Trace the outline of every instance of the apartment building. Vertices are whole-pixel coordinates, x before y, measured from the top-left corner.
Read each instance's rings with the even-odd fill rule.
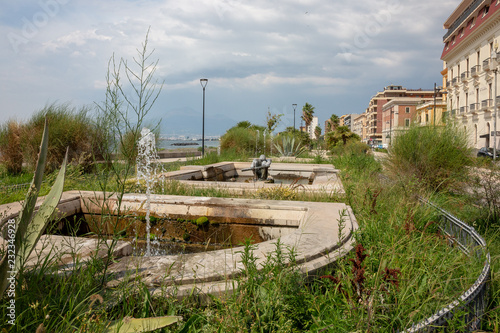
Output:
[[[403,126],[407,119],[415,115],[416,104],[433,99],[436,93],[440,98],[442,93],[433,91],[435,89],[407,89],[401,86],[395,85],[386,86],[383,91],[379,92],[371,98],[369,105],[365,112],[366,116],[366,137],[364,141],[369,144],[378,144],[387,143],[388,135],[393,130],[392,126],[398,127]],[[386,116],[384,119],[384,106],[392,100],[406,101],[406,102],[413,112],[407,116],[406,115],[399,117],[399,103],[396,108],[386,110]],[[406,107],[404,104],[400,106]]]
[[[447,102],[442,98],[440,98],[435,100],[424,103],[417,106],[416,111],[417,114],[416,123],[422,126],[431,125],[435,124],[438,125],[442,124],[447,114]]]
[[[352,127],[353,119],[358,116],[360,115],[358,114],[345,114],[340,117],[339,126],[347,126],[352,132]]]
[[[351,131],[359,136],[362,142],[366,142],[366,114],[364,113],[360,115],[359,115],[353,119]]]
[[[500,104],[497,75],[498,65],[493,59],[499,54],[498,46],[500,31],[500,0],[463,0],[445,22],[444,27],[447,31],[443,38],[444,46],[442,57],[444,69],[442,73],[446,81],[448,95],[447,104],[449,115],[468,130],[470,142],[475,148],[488,147],[493,147],[495,106]],[[499,145],[500,133],[497,131],[497,148]]]
[[[433,96],[429,96],[425,97],[396,97],[382,106],[382,143],[390,145],[395,136],[399,131],[407,129],[413,123],[417,123],[417,113],[416,111],[419,105],[425,104],[433,100]]]

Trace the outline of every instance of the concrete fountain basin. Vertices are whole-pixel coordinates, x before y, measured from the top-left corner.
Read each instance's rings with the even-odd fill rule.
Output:
[[[342,203],[328,203],[221,198],[176,196],[170,195],[151,195],[151,213],[155,216],[182,216],[194,218],[204,216],[229,223],[237,223],[257,225],[261,236],[265,241],[255,244],[255,254],[258,266],[265,261],[267,255],[275,250],[278,237],[285,250],[292,247],[297,254],[296,259],[302,274],[313,275],[321,269],[331,264],[351,250],[354,242],[353,234],[358,227],[356,220],[349,206]],[[115,254],[119,259],[109,267],[109,272],[115,275],[109,286],[132,282],[139,276],[150,289],[153,294],[171,292],[180,297],[196,294],[222,296],[235,288],[235,280],[244,268],[241,259],[242,246],[226,249],[199,253],[143,257],[130,256],[129,251],[122,248]],[[110,214],[117,214],[117,196],[106,197],[100,192],[69,191],[63,193],[58,209],[60,215],[83,214],[100,214],[104,211]],[[145,194],[125,194],[122,199],[121,214],[143,214]],[[16,204],[0,205],[0,211],[7,212],[2,219],[2,224],[19,213],[20,205]],[[99,248],[92,248],[92,243],[76,250],[81,259]],[[65,261],[64,265],[72,264]],[[65,249],[58,249],[59,253]]]

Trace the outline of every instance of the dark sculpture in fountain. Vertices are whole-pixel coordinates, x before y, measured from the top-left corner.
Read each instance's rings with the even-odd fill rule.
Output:
[[[255,180],[268,180],[269,176],[268,170],[270,166],[272,161],[271,159],[267,159],[265,155],[262,155],[258,158],[253,159],[252,163],[250,168],[243,169],[242,171],[245,171],[252,170],[254,177]]]

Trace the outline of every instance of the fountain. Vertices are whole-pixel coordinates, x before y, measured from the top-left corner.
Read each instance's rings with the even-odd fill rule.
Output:
[[[255,152],[256,156],[258,153],[258,145],[260,133],[259,130],[256,130],[257,134],[256,135],[256,139]]]
[[[146,128],[143,128],[141,132],[141,136],[137,144],[138,153],[137,156],[137,182],[139,185],[141,180],[145,182],[146,189],[144,206],[146,211],[146,242],[147,246],[145,255],[150,257],[151,253],[150,228],[151,229],[150,215],[151,195],[151,190],[157,181],[157,169],[159,166],[159,158],[157,154],[155,142],[155,134]]]
[[[110,254],[102,244],[110,244],[111,239],[105,240],[106,234],[111,238],[115,237],[114,230],[122,230],[139,225],[144,231],[144,223],[135,217],[145,215],[147,251],[145,256],[132,256],[131,243],[121,239],[113,250],[114,262],[107,268],[115,279],[107,284],[111,287],[124,283],[134,284],[140,277],[152,294],[173,293],[179,298],[205,295],[224,296],[233,291],[243,270],[242,251],[238,246],[243,240],[253,239],[257,267],[261,266],[274,251],[278,240],[286,248],[294,250],[299,269],[305,274],[315,274],[352,250],[357,223],[350,207],[343,203],[335,203],[179,196],[167,195],[151,195],[154,184],[166,174],[157,175],[159,166],[154,141],[154,135],[149,129],[143,129],[138,144],[137,171],[137,182],[145,182],[146,192],[141,194],[129,193],[111,196],[100,192],[72,191],[64,192],[56,210],[60,217],[66,217],[65,222],[76,228],[84,226],[94,232],[92,228],[101,222],[102,240],[71,235],[44,235],[34,252],[33,262],[48,257],[56,258],[60,273],[69,271],[71,267],[97,255],[103,258]],[[283,165],[279,163],[271,168],[271,160],[262,155],[251,163],[227,162],[209,166],[198,166],[193,172],[217,178],[238,172],[253,172],[255,178],[266,179],[272,171],[285,175],[292,171],[297,175],[308,177],[325,186],[321,191],[337,190],[336,185],[329,184],[331,179],[338,180],[336,173],[331,166],[317,165]],[[180,230],[191,233],[191,237],[207,236],[205,252],[191,253],[182,252],[166,255],[151,256],[151,233],[163,240],[179,240],[184,235],[175,233],[165,222],[158,229],[158,220],[171,221],[174,227],[177,221]],[[18,203],[0,205],[0,211],[5,212],[0,221],[0,225],[9,219],[17,218],[22,206]],[[230,247],[209,251],[207,246],[218,239],[230,239]],[[80,226],[72,216],[81,216],[85,221]],[[263,186],[274,186],[263,182],[253,182]],[[128,219],[133,219],[135,224],[131,227]],[[110,225],[108,221],[117,221],[115,226]],[[186,170],[189,175],[194,170]],[[75,234],[84,235],[88,231]]]
[[[157,218],[182,219],[198,219],[204,216],[210,221],[208,225],[199,228],[198,232],[212,235],[211,228],[236,227],[240,230],[233,234],[235,243],[229,248],[200,252],[153,256],[131,256],[131,245],[124,245],[114,251],[115,262],[107,269],[116,279],[108,283],[109,288],[123,283],[135,283],[140,277],[152,294],[175,293],[176,297],[213,295],[222,296],[232,292],[237,284],[236,280],[244,269],[242,258],[243,251],[236,239],[248,239],[250,229],[256,230],[260,240],[253,245],[258,268],[276,248],[278,238],[283,247],[295,250],[299,270],[305,274],[317,274],[324,267],[332,264],[352,249],[355,241],[353,236],[358,225],[350,207],[343,203],[266,200],[155,195],[150,198],[151,214]],[[111,197],[99,192],[69,191],[63,193],[57,213],[68,217],[68,223],[73,223],[72,214],[79,214],[90,218],[88,225],[92,226],[92,218],[100,219],[101,214],[131,216],[144,213],[146,194],[128,193],[119,198],[115,195]],[[107,256],[106,248],[99,247],[97,239],[68,236],[44,235],[46,241],[38,243],[32,260],[44,260],[45,255],[36,256],[41,250],[58,260],[61,273],[75,265],[75,259],[80,263],[94,256],[97,250],[101,257]],[[0,210],[8,212],[0,221],[17,217],[22,206],[15,204],[0,205]],[[118,211],[119,200],[122,207]],[[76,250],[72,244],[78,244]],[[64,237],[64,241],[57,237]]]

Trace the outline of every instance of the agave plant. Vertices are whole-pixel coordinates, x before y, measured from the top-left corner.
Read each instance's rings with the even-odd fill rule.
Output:
[[[306,149],[306,147],[301,146],[300,142],[295,145],[295,137],[287,136],[283,136],[281,140],[281,144],[278,142],[274,145],[276,149],[277,149],[281,156],[297,156],[304,152]]]
[[[34,213],[35,207],[42,181],[47,156],[48,144],[48,126],[46,120],[36,169],[31,186],[26,196],[22,210],[16,222],[11,228],[9,223],[8,229],[5,234],[9,249],[13,249],[15,256],[4,255],[0,263],[0,297],[8,287],[8,280],[13,278],[13,272],[17,273],[31,253],[51,218],[58,204],[62,194],[64,182],[67,158],[67,153],[55,182],[45,200],[36,213]]]

